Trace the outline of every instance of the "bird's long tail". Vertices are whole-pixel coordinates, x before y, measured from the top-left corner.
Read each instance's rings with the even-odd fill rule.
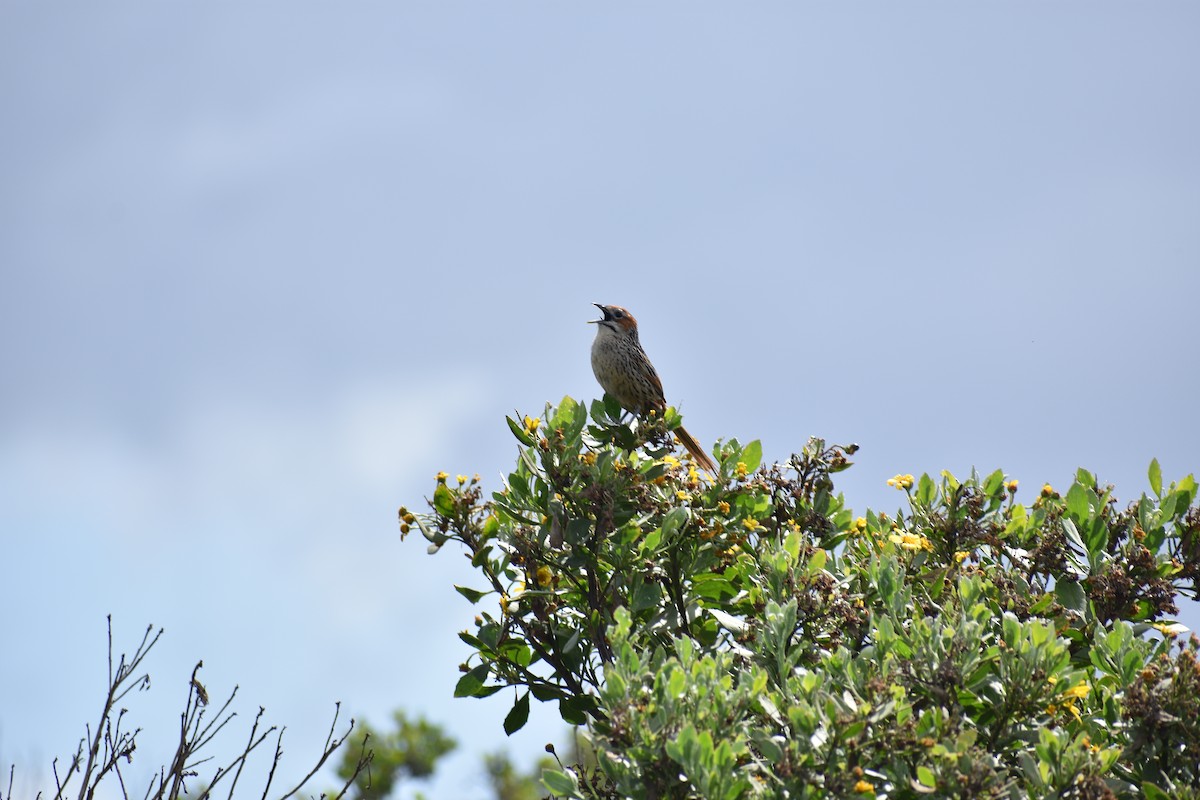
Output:
[[[674,433],[677,439],[694,459],[698,462],[701,467],[714,475],[718,475],[718,470],[711,457],[704,451],[696,440],[682,426],[675,429]]]

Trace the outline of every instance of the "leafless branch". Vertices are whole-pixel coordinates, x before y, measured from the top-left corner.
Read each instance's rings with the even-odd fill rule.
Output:
[[[128,711],[117,704],[135,689],[150,689],[150,675],[133,676],[164,632],[149,625],[133,655],[114,658],[111,614],[108,620],[108,687],[98,725],[85,724],[85,737],[81,739],[65,773],[60,775],[58,758],[52,762],[55,789],[54,800],[67,800],[67,792],[76,776],[80,781],[80,790],[69,789],[77,800],[94,800],[99,784],[111,774],[115,774],[124,800],[130,800],[121,760],[130,765],[141,728],[126,729]],[[236,685],[219,709],[210,707],[208,692],[198,678],[202,660],[191,672],[185,706],[179,718],[178,741],[170,764],[160,767],[147,784],[143,800],[176,800],[187,793],[186,780],[199,776],[198,768],[213,758],[199,755],[238,714],[230,709],[239,689]],[[282,758],[282,729],[274,725],[263,728],[264,709],[259,707],[242,751],[226,765],[216,768],[198,800],[208,800],[220,781],[232,775],[227,797],[232,799],[250,754],[278,730],[275,752],[263,792],[265,799]],[[330,756],[344,744],[356,726],[353,719],[341,738],[334,738],[341,707],[339,702],[317,765],[281,800],[295,796],[327,762]],[[364,739],[355,773],[336,797],[340,798],[374,757]],[[0,791],[0,800],[12,800],[14,767],[10,771],[7,795]]]
[[[356,722],[352,718],[349,726],[341,738],[337,740],[333,737],[340,711],[340,702],[336,702],[335,707],[335,713],[325,745],[323,752],[315,766],[292,790],[282,796],[279,800],[286,800],[301,790],[304,786],[324,764],[332,753],[336,751],[352,733]]]
[[[360,754],[353,773],[346,781],[341,789],[332,800],[340,800],[345,794],[364,769],[368,769],[368,787],[370,784],[370,765],[374,757],[374,751],[367,749],[367,744],[370,738],[370,733],[364,735],[360,748]]]

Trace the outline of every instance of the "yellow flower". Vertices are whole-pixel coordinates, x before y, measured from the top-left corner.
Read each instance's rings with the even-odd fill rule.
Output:
[[[920,535],[906,532],[889,534],[889,540],[898,545],[903,549],[915,551],[922,550],[932,551],[933,547],[931,542],[925,537]]]
[[[468,476],[459,474],[456,477],[457,482],[460,486],[466,483],[468,479]]]
[[[595,464],[597,456],[594,452],[589,451],[580,455],[580,459],[585,465],[591,466]]]
[[[439,471],[436,476],[437,483],[444,483],[448,477],[447,473],[443,471]]]
[[[960,564],[969,556],[969,552],[965,551],[956,551],[954,555],[955,561]]]
[[[680,461],[672,455],[667,455],[662,458],[662,461],[670,467],[673,468],[680,466]]]
[[[1188,630],[1186,627],[1178,623],[1167,623],[1160,622],[1150,625],[1168,638],[1173,638]]]
[[[1048,676],[1047,681],[1052,686],[1057,684],[1058,680],[1057,676],[1050,675],[1052,676]]]
[[[1009,481],[1004,485],[1009,493],[1016,493],[1018,486],[1018,480],[1014,479]]]
[[[743,462],[740,461],[736,463],[735,473],[738,478],[746,476],[748,471],[747,465]]]
[[[757,519],[752,518],[748,518],[743,520],[742,525],[749,531],[754,531],[760,528],[760,525]]]
[[[548,566],[542,565],[536,571],[536,580],[539,585],[545,587],[550,585],[553,581],[553,574],[551,570]]]
[[[676,494],[677,499],[681,501],[687,501],[690,497],[689,493],[685,491],[679,490]]]
[[[1045,497],[1053,497],[1056,493],[1052,486],[1047,482],[1042,488],[1041,495]]]
[[[526,416],[524,418],[524,426],[526,431],[529,435],[533,435],[539,428],[541,421],[540,419]]]
[[[695,484],[699,482],[699,476],[697,471],[693,465],[689,464],[688,469],[688,477],[687,479],[689,484]]]
[[[911,474],[898,474],[892,478],[888,479],[887,484],[899,490],[908,490],[914,485],[914,476]]]
[[[865,794],[874,792],[874,786],[870,782],[860,779],[853,787],[853,792]]]
[[[1073,699],[1082,699],[1086,698],[1090,691],[1090,687],[1085,680],[1081,680],[1078,684],[1068,689],[1064,693],[1065,696]]]
[[[859,516],[854,520],[853,527],[860,532],[866,531],[868,525],[867,521],[865,517]]]
[[[730,505],[725,501],[720,501],[717,505],[717,509],[721,514],[725,515],[729,514],[730,510]]]

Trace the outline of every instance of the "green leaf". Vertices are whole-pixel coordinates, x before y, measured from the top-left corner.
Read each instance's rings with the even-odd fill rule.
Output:
[[[534,438],[529,434],[524,425],[511,418],[506,416],[505,418],[515,438],[526,446],[532,446],[534,442]]]
[[[520,667],[528,667],[533,659],[533,654],[532,650],[518,639],[507,642],[500,650],[500,655]]]
[[[1150,486],[1155,495],[1161,497],[1162,491],[1162,481],[1161,468],[1156,458],[1150,462],[1148,473]]]
[[[936,492],[936,487],[933,481],[927,473],[923,473],[918,481],[917,490],[915,494],[915,504],[922,506],[927,506],[932,503]]]
[[[746,445],[742,452],[742,456],[740,460],[744,463],[748,474],[754,472],[761,465],[762,459],[762,448],[760,440],[754,440]]]
[[[551,428],[559,429],[557,428],[569,429],[575,425],[577,416],[580,410],[577,402],[572,398],[568,396],[564,396],[549,424]]]
[[[1180,480],[1175,485],[1176,490],[1182,497],[1186,498],[1183,511],[1185,511],[1195,499],[1197,491],[1197,483],[1193,475],[1189,474]]]
[[[699,573],[693,580],[693,589],[697,596],[709,600],[721,602],[726,601],[738,594],[731,581],[723,575],[712,573]]]
[[[997,469],[986,478],[984,482],[984,492],[990,496],[999,492],[1003,486],[1004,480],[1004,474],[1001,469]]]
[[[1071,486],[1066,496],[1066,504],[1069,513],[1080,521],[1085,521],[1089,519],[1091,515],[1091,509],[1088,500],[1088,492],[1081,484],[1076,483]]]
[[[1165,497],[1160,500],[1160,511],[1164,520],[1170,519],[1174,517],[1177,508],[1179,504],[1180,497],[1179,493],[1173,491],[1168,493]]]
[[[543,684],[535,684],[530,687],[531,692],[535,698],[542,702],[553,700],[559,700],[563,698],[563,692],[556,687]]]
[[[457,585],[454,585],[455,590],[473,604],[477,603],[480,599],[490,593],[476,590]]]
[[[1100,562],[1099,556],[1103,553],[1108,543],[1108,530],[1102,518],[1096,518],[1086,531],[1086,545],[1093,574],[1097,572]]]
[[[474,648],[481,651],[491,651],[481,640],[465,631],[460,631],[458,634],[460,640]]]
[[[782,547],[789,557],[790,563],[795,563],[798,559],[801,546],[801,537],[799,531],[791,531],[785,539]]]
[[[1147,781],[1141,784],[1141,788],[1143,796],[1147,800],[1170,800],[1170,795],[1166,792],[1154,784]]]
[[[552,769],[545,769],[542,773],[541,783],[552,795],[560,797],[570,797],[576,794],[577,786],[575,778],[571,775]]]
[[[1070,547],[1067,554],[1072,564],[1077,567],[1083,569],[1085,565],[1079,563],[1076,553],[1087,553],[1087,549],[1081,537],[1077,528],[1072,520],[1068,518],[1063,518],[1061,522],[1064,534]]]
[[[662,531],[662,537],[669,541],[682,527],[688,521],[688,513],[685,508],[677,507],[670,510],[663,518]]]
[[[668,693],[673,697],[681,697],[686,687],[686,675],[683,669],[676,668],[672,671],[668,680]]]
[[[514,704],[504,721],[503,726],[506,734],[510,736],[524,726],[528,720],[530,709],[529,693],[527,690]]]
[[[565,722],[572,725],[583,725],[587,719],[587,711],[592,708],[592,701],[586,696],[574,696],[560,701],[559,706],[560,715]]]
[[[444,483],[439,483],[435,489],[433,501],[435,510],[442,515],[448,517],[453,514],[455,503],[453,495]]]
[[[1055,585],[1055,593],[1061,605],[1082,615],[1086,610],[1086,596],[1082,587],[1077,581],[1062,579]]]
[[[637,614],[644,610],[656,606],[661,596],[661,586],[657,583],[639,583],[632,593],[629,602],[631,614]]]
[[[936,779],[933,773],[928,767],[922,766],[917,766],[917,774],[919,782],[924,786],[930,788],[936,788]]]
[[[657,549],[664,533],[660,527],[647,534],[639,546],[639,551],[644,554],[652,552]]]
[[[485,564],[493,551],[493,547],[490,545],[481,547],[472,557],[471,562],[472,566],[478,568]]]
[[[489,673],[488,665],[481,664],[463,675],[457,683],[454,692],[454,698],[480,696]]]
[[[501,632],[500,626],[488,616],[488,621],[478,627],[479,638],[487,645],[489,649],[495,650],[498,646]]]

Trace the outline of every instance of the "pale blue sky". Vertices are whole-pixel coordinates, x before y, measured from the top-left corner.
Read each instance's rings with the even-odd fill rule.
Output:
[[[428,494],[436,471],[480,473],[492,490],[516,453],[502,416],[560,398],[597,396],[588,361],[593,301],[629,306],[668,389],[698,438],[762,438],[768,458],[782,458],[814,434],[864,447],[840,485],[853,508],[897,506],[885,478],[900,472],[1005,468],[1028,501],[1044,480],[1061,486],[1081,464],[1135,498],[1156,455],[1170,479],[1200,469],[1196,304],[1200,291],[1200,5],[1181,2],[998,3],[512,4],[8,4],[0,12],[0,526],[5,603],[0,608],[0,758],[48,782],[49,759],[67,755],[101,700],[105,613],[114,613],[117,641],[132,645],[150,621],[168,629],[151,663],[155,689],[132,706],[148,731],[168,732],[197,658],[214,693],[240,683],[244,716],[261,704],[289,730],[288,766],[299,771],[319,746],[334,702],[380,723],[398,705],[441,721],[464,745],[436,795],[480,798],[477,752],[502,746],[506,700],[455,701],[449,696],[466,649],[455,637],[474,612],[449,586],[471,580],[457,554],[426,558],[422,541],[399,542],[394,509]],[[526,759],[563,730],[548,706],[508,745]],[[168,745],[146,738],[135,765],[149,770]]]

